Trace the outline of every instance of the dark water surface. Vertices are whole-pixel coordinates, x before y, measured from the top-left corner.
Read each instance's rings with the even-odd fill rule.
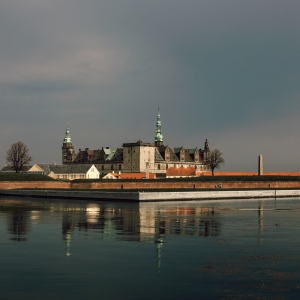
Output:
[[[0,231],[1,235],[0,256],[0,299],[198,299],[300,299],[300,199],[262,200],[207,201],[142,203],[122,203],[68,200],[55,200],[5,197],[0,199]]]

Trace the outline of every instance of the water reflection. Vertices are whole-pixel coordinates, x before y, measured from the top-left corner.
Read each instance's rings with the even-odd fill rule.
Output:
[[[75,222],[74,218],[74,214],[67,209],[65,210],[63,210],[62,221],[62,235],[64,242],[65,240],[66,247],[65,254],[66,256],[70,256],[70,253],[71,237],[74,230],[74,226]]]
[[[21,202],[17,200],[12,200],[4,204],[6,205],[1,205],[0,210],[5,217],[7,224],[7,229],[11,236],[11,240],[19,242],[27,241],[27,235],[30,230],[31,222],[34,222],[36,218],[38,218],[36,214],[40,208],[42,211],[44,207],[37,207],[36,205],[32,206],[32,205],[29,206],[25,203]]]
[[[104,298],[113,299],[124,296],[126,291],[136,299],[144,298],[175,299],[244,298],[255,290],[257,298],[267,299],[266,295],[276,295],[281,287],[293,294],[298,288],[300,263],[298,253],[300,240],[298,239],[300,200],[275,200],[186,202],[124,203],[77,201],[18,198],[0,199],[0,224],[1,238],[3,280],[10,283],[4,285],[6,299],[17,299],[30,286],[32,298],[39,298],[35,292],[43,285],[46,293],[41,292],[39,296],[53,292],[47,299],[55,298],[55,290],[63,291],[65,298],[82,299],[94,299],[100,288]],[[16,279],[24,285],[16,291]],[[25,241],[17,244],[11,241]],[[7,297],[14,293],[15,297]]]
[[[12,235],[11,240],[18,241],[18,242],[25,241],[27,240],[26,236],[30,229],[30,221],[29,223],[30,217],[30,212],[28,211],[18,210],[15,210],[8,212],[8,230],[11,234]]]
[[[222,222],[219,214],[215,212],[213,208],[209,207],[193,207],[175,204],[167,206],[166,205],[149,203],[106,203],[102,202],[96,203],[75,202],[67,201],[61,202],[57,201],[45,202],[45,200],[19,200],[15,198],[7,201],[1,205],[0,210],[2,216],[6,215],[8,226],[8,232],[12,235],[11,239],[18,241],[27,241],[27,234],[30,230],[32,224],[38,224],[43,221],[43,218],[53,215],[61,214],[62,226],[62,237],[66,245],[66,255],[70,256],[70,244],[72,239],[72,235],[75,230],[87,232],[93,230],[98,231],[100,239],[114,239],[128,241],[155,242],[156,243],[169,235],[216,236],[220,235]]]
[[[129,241],[152,242],[158,245],[163,245],[163,240],[170,235],[210,237],[210,236],[217,237],[221,235],[222,231],[222,215],[225,209],[224,204],[188,202],[184,203],[175,202],[171,203],[124,203],[102,202],[93,203],[81,201],[51,201],[46,203],[44,199],[38,200],[28,200],[13,198],[2,203],[0,210],[2,216],[6,215],[8,232],[11,234],[11,239],[15,241],[28,241],[27,236],[32,224],[39,224],[45,217],[61,215],[62,231],[62,238],[65,242],[66,248],[65,252],[66,256],[70,256],[70,248],[72,237],[74,231],[84,232],[97,231],[99,239],[109,239]],[[257,213],[258,213],[257,224],[259,241],[260,243],[263,235],[265,203],[264,201],[257,201]],[[275,210],[278,210],[278,208],[275,200]],[[244,203],[243,210],[247,208]],[[252,204],[251,210],[255,209]]]

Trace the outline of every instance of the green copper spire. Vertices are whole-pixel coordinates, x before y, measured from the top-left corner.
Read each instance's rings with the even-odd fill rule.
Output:
[[[163,138],[161,126],[160,113],[160,112],[158,107],[158,112],[156,126],[156,127],[155,144],[159,146],[163,144]]]
[[[72,142],[69,129],[68,128],[68,123],[67,126],[65,136],[63,144],[64,143],[72,143]]]
[[[160,274],[161,265],[162,255],[163,239],[163,235],[158,235],[160,236],[155,239],[156,248],[157,260],[157,265],[158,271]]]

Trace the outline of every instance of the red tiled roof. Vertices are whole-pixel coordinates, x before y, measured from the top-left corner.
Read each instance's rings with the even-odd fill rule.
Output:
[[[187,168],[181,167],[178,168],[174,167],[170,167],[166,172],[166,176],[196,176],[196,172],[195,168],[191,167],[185,167]]]

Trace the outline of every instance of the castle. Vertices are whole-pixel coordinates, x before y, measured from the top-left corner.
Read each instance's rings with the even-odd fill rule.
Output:
[[[207,161],[210,152],[208,140],[206,138],[203,149],[194,148],[190,149],[182,147],[172,148],[163,144],[163,139],[160,112],[158,108],[155,139],[153,143],[147,143],[140,140],[132,143],[124,143],[121,148],[111,148],[107,147],[91,151],[88,147],[83,150],[79,149],[78,153],[76,154],[71,138],[69,128],[67,127],[62,149],[62,164],[94,164],[102,175],[111,172],[115,172],[136,173],[140,172],[163,173],[170,167],[193,167],[197,171],[209,171],[209,167]]]

